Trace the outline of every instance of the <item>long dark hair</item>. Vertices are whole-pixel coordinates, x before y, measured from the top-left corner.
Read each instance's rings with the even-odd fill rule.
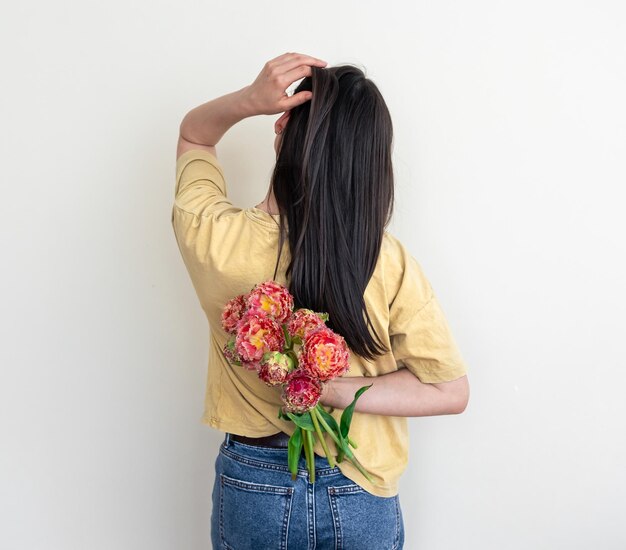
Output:
[[[391,152],[393,135],[391,118],[385,102],[377,86],[357,67],[348,64],[326,68],[312,67],[312,74],[301,81],[294,93],[306,90],[312,91],[312,99],[292,109],[283,134],[271,180],[273,191],[280,213],[278,256],[275,277],[286,233],[288,237],[291,258],[286,274],[295,307],[328,312],[327,326],[343,336],[351,350],[361,356],[371,360],[388,350],[377,335],[366,308],[363,295],[377,263],[385,230],[393,213],[394,185]],[[378,341],[374,341],[368,327],[372,327]]]

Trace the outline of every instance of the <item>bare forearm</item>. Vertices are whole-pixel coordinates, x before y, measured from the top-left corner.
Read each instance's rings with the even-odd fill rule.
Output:
[[[255,114],[250,101],[248,93],[249,87],[247,86],[241,89],[216,98],[198,106],[187,113],[180,124],[180,135],[187,140],[201,145],[216,145],[226,132],[235,124],[243,119]]]
[[[457,394],[444,391],[431,384],[423,383],[406,368],[402,368],[397,371],[376,377],[341,377],[333,380],[327,384],[321,399],[322,404],[341,409],[345,409],[353,399],[356,391],[362,386],[373,384],[370,388],[361,395],[356,404],[355,411],[380,415],[413,417],[452,414],[460,413],[464,408],[462,400]]]

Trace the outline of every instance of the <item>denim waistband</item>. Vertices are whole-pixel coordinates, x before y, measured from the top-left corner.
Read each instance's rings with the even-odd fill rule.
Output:
[[[269,447],[253,445],[249,445],[232,439],[231,434],[226,432],[224,440],[220,446],[220,452],[236,460],[252,465],[257,462],[260,467],[269,466],[273,469],[282,469],[288,472],[288,450],[285,448]],[[324,476],[341,474],[341,470],[336,466],[331,468],[327,458],[316,454],[315,459],[316,476],[320,477]],[[306,460],[303,452],[300,457],[298,471],[302,474],[306,474]]]

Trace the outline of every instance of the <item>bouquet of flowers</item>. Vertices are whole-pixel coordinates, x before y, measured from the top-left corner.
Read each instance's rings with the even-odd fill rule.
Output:
[[[355,457],[351,448],[358,448],[348,434],[357,399],[371,386],[363,386],[357,391],[351,404],[343,411],[339,423],[319,402],[324,383],[344,374],[349,369],[349,350],[344,338],[326,326],[328,313],[318,313],[306,308],[294,309],[294,299],[286,287],[272,280],[268,280],[253,287],[249,293],[236,296],[226,303],[221,316],[222,328],[231,335],[223,350],[226,359],[232,364],[256,371],[260,379],[269,386],[280,387],[283,406],[279,408],[277,417],[294,422],[295,430],[288,441],[288,462],[292,480],[296,478],[299,458],[303,448],[311,481],[315,483],[314,443],[318,437],[331,467],[346,458],[372,483],[372,478]],[[334,441],[337,452],[336,458],[330,451],[325,438],[325,433]]]

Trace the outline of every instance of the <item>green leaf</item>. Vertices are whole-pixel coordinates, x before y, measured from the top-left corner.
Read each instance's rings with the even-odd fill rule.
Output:
[[[311,418],[309,412],[304,413],[300,415],[295,414],[288,412],[285,414],[298,426],[303,429],[311,432],[315,430],[315,428]]]
[[[355,406],[358,399],[364,392],[372,386],[372,383],[368,386],[364,386],[359,389],[355,394],[354,399],[348,407],[342,413],[340,422],[341,434],[344,438],[347,438]]]
[[[299,460],[303,446],[302,431],[297,425],[295,430],[288,441],[288,461],[289,469],[292,475],[292,480],[295,480],[297,476],[298,466]]]

